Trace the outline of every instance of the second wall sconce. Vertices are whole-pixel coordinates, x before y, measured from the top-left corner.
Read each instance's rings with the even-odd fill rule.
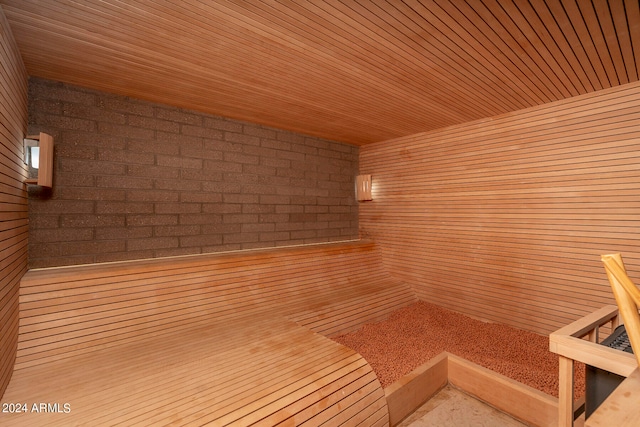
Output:
[[[42,132],[38,135],[28,136],[24,140],[24,152],[25,157],[24,161],[28,169],[28,178],[25,182],[28,184],[51,188],[53,180],[53,150],[54,142],[52,136]]]
[[[356,197],[358,201],[372,201],[372,179],[370,174],[366,175],[360,175],[356,176]]]

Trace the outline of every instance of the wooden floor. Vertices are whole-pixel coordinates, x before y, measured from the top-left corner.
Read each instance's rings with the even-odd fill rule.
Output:
[[[237,322],[233,328],[199,328],[136,342],[47,364],[16,371],[2,401],[27,404],[27,413],[1,414],[0,423],[4,426],[137,425],[266,425],[333,425],[337,424],[383,426],[388,424],[388,415],[383,392],[375,375],[365,360],[355,352],[290,321],[264,319],[259,322],[248,318],[240,335]],[[32,406],[42,404],[59,405],[50,409],[67,413],[35,413]]]

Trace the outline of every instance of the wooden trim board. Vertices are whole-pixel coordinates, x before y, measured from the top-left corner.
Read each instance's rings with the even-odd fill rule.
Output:
[[[385,388],[391,426],[395,426],[435,394],[448,383],[468,393],[501,411],[532,426],[553,426],[557,425],[558,409],[558,399],[526,385],[447,352],[443,352],[394,383]]]
[[[450,383],[494,407],[530,425],[537,426],[553,426],[557,425],[558,399],[540,391],[454,355],[448,355],[448,377]]]
[[[573,426],[576,415],[576,409],[580,406],[575,404],[573,393],[574,385],[574,362],[578,361],[625,377],[629,376],[636,368],[637,364],[635,357],[631,354],[613,349],[602,345],[598,345],[601,341],[600,336],[602,331],[613,331],[619,324],[620,320],[617,305],[608,305],[569,324],[550,334],[549,339],[549,350],[559,355],[559,391],[558,426]]]
[[[391,426],[396,425],[418,408],[434,395],[448,383],[448,353],[444,352],[417,368],[397,381],[385,388],[385,394],[387,401]]]

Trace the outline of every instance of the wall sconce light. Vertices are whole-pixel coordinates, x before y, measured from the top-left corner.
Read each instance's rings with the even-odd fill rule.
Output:
[[[28,136],[24,140],[24,161],[28,169],[28,176],[25,184],[35,185],[52,188],[53,164],[53,136],[41,132],[39,135]]]
[[[360,175],[356,176],[356,197],[358,201],[372,201],[372,179],[370,174],[366,175]]]

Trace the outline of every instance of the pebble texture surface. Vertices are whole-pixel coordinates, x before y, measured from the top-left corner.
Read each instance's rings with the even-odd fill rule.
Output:
[[[392,313],[385,321],[366,325],[357,331],[335,338],[336,341],[357,351],[367,360],[377,374],[382,386],[386,387],[445,350],[451,353],[556,397],[558,393],[558,356],[548,350],[549,342],[548,337],[499,324],[483,322],[425,302],[418,302]],[[584,396],[584,365],[576,366],[576,398]]]

